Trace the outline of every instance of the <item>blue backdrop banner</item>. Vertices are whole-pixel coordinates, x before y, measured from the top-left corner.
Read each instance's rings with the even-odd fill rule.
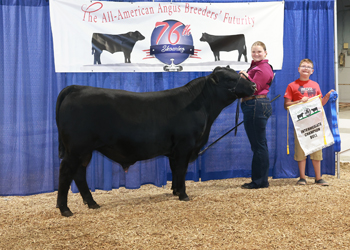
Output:
[[[58,157],[58,136],[55,118],[55,108],[57,95],[64,87],[74,84],[141,92],[164,90],[181,86],[195,78],[207,75],[211,72],[108,73],[55,73],[54,64],[52,34],[50,25],[49,2],[44,0],[1,0],[0,5],[0,85],[2,90],[0,94],[0,195],[26,195],[55,191],[58,187],[58,174],[60,161]],[[299,77],[297,69],[301,59],[308,58],[314,61],[315,69],[311,79],[319,83],[323,94],[334,88],[334,22],[334,1],[286,1],[284,10],[283,61],[282,70],[277,70],[269,95],[270,99],[279,94],[283,96],[287,85]],[[196,181],[250,176],[252,153],[243,126],[239,126],[237,136],[232,132],[209,149],[194,162],[190,164],[186,179]],[[137,188],[144,184],[165,185],[171,175],[167,158],[159,157],[134,164],[126,175],[118,164],[95,152],[87,171],[88,184],[92,190],[98,189],[109,190],[120,187]],[[268,122],[267,135],[270,158],[270,175],[274,178],[295,178],[299,176],[297,163],[293,160],[294,144],[290,142],[291,154],[286,155],[287,135],[293,139],[293,126],[287,132],[287,112],[283,107],[283,98],[279,98],[272,103],[273,113]],[[235,103],[222,111],[213,125],[208,145],[234,126],[234,119],[237,105]],[[335,175],[335,159],[333,146],[323,149],[322,174]],[[331,116],[330,103],[324,106],[329,124]],[[307,172],[308,176],[314,176],[312,164],[307,162]],[[273,51],[274,47],[268,47],[266,52]],[[251,46],[247,43],[248,55]]]

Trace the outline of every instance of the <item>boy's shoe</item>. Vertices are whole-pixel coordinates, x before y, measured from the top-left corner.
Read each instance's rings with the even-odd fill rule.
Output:
[[[317,180],[315,180],[315,184],[317,184],[323,186],[329,186],[329,185],[325,180],[321,179]]]
[[[301,178],[300,178],[297,183],[297,185],[306,185],[307,183],[305,179]]]

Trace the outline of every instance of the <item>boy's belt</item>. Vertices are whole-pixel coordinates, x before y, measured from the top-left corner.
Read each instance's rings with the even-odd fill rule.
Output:
[[[267,98],[267,96],[265,95],[254,95],[256,96],[251,96],[243,98],[242,99],[242,103],[244,101],[248,101],[249,100],[263,98]]]

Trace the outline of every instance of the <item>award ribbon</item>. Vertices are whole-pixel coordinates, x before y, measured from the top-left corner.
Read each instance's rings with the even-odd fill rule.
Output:
[[[331,103],[331,107],[332,125],[332,130],[334,141],[334,151],[336,152],[340,152],[341,148],[341,141],[339,133],[338,125],[338,121],[336,105],[336,101],[338,97],[338,95],[336,91],[332,91],[334,92],[331,92],[329,100]]]

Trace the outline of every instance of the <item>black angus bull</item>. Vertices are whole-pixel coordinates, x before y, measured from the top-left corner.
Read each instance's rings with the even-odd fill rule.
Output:
[[[57,206],[64,217],[73,215],[67,205],[67,196],[71,182],[74,180],[83,199],[89,208],[100,208],[94,200],[88,187],[86,179],[86,170],[95,149],[112,160],[120,164],[125,171],[136,162],[162,155],[168,156],[173,177],[172,182],[173,195],[178,195],[180,200],[189,200],[185,186],[185,176],[187,171],[188,163],[196,159],[200,150],[208,140],[210,129],[214,121],[223,109],[237,99],[254,93],[256,84],[243,78],[230,67],[217,67],[210,75],[195,79],[183,86],[178,88],[156,92],[136,93],[123,90],[107,89],[75,85],[69,86],[62,90],[57,99],[56,112],[56,119],[59,135],[59,155],[62,159],[60,167]]]
[[[246,47],[245,38],[244,34],[233,35],[221,36],[211,35],[206,33],[202,33],[202,36],[199,41],[208,42],[209,45],[214,55],[215,62],[216,61],[220,61],[220,51],[224,51],[228,52],[231,51],[238,50],[238,61],[242,60],[240,59],[243,54],[245,58],[245,62],[247,62],[247,52]]]
[[[109,34],[93,33],[92,38],[92,54],[94,54],[94,64],[101,64],[100,56],[103,50],[105,50],[113,54],[113,53],[121,51],[124,53],[125,63],[131,63],[130,59],[132,50],[134,46],[137,41],[143,40],[146,38],[138,31],[133,32],[129,32],[125,34],[121,34],[115,35]]]

